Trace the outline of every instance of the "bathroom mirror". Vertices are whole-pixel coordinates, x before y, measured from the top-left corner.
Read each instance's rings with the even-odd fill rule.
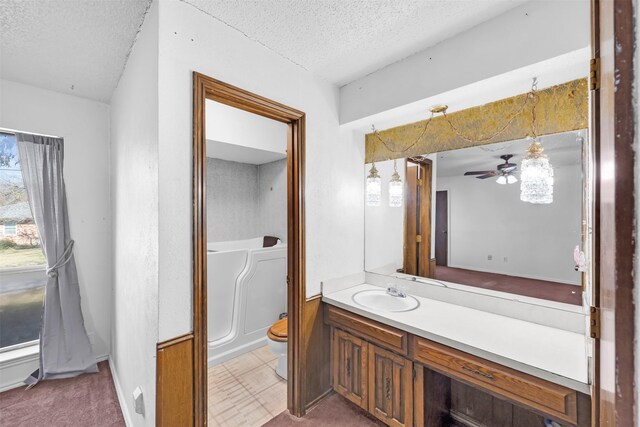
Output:
[[[374,163],[379,179],[371,179],[372,163],[365,165],[365,269],[369,272],[420,281],[424,279],[471,286],[473,290],[500,291],[576,305],[581,305],[585,265],[583,229],[584,219],[585,175],[586,129],[545,136],[538,139],[542,146],[531,146],[532,139],[517,140],[428,154],[407,159],[388,160]],[[545,151],[537,159],[525,160],[532,153],[541,148]]]

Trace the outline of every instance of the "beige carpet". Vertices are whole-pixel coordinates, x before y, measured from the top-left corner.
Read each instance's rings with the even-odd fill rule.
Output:
[[[29,391],[21,387],[0,393],[0,426],[25,427],[60,427],[64,426],[83,427],[120,427],[125,425],[113,383],[110,370],[107,362],[102,362],[98,364],[100,372],[93,374],[85,374],[75,378],[43,381]]]
[[[371,419],[359,408],[339,395],[333,394],[312,409],[302,418],[293,417],[286,410],[262,426],[264,427],[312,426],[330,426],[355,427],[384,426],[384,424]]]

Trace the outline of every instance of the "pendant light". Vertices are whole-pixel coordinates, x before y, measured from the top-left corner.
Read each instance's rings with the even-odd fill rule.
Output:
[[[403,198],[403,184],[399,174],[397,168],[396,160],[394,158],[394,172],[389,182],[389,207],[398,207],[402,206]]]
[[[379,206],[381,197],[381,179],[375,166],[375,163],[373,162],[366,181],[366,202],[367,206]]]
[[[521,194],[520,198],[522,201],[534,204],[549,204],[553,202],[553,191],[554,177],[552,165],[550,163],[547,155],[543,154],[544,150],[540,142],[534,139],[528,149],[526,157],[522,160],[521,173]]]
[[[527,151],[526,157],[522,160],[521,169],[521,201],[536,204],[549,204],[553,202],[553,193],[554,175],[552,166],[547,155],[543,153],[544,149],[541,143],[538,141],[536,129],[536,107],[538,99],[537,90],[537,79],[534,79],[530,96],[533,100],[532,113],[532,141]]]

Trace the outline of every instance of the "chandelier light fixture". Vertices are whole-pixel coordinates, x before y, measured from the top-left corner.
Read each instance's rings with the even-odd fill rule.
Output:
[[[375,166],[375,162],[373,162],[366,181],[366,202],[367,206],[379,206],[381,197],[381,179]]]
[[[554,179],[553,168],[549,161],[548,156],[543,153],[544,150],[541,143],[535,138],[528,148],[527,155],[522,161],[521,170],[521,201],[536,204],[549,204],[553,202],[553,191]]]
[[[554,175],[553,168],[548,158],[540,141],[538,141],[536,127],[536,107],[538,99],[537,90],[537,81],[535,78],[533,84],[530,94],[533,102],[532,111],[532,141],[527,151],[526,157],[522,160],[521,169],[521,193],[520,197],[521,201],[536,204],[549,204],[553,202],[553,195]]]
[[[397,170],[396,160],[394,158],[394,171],[389,182],[389,207],[401,207],[403,200],[403,184],[399,174]]]

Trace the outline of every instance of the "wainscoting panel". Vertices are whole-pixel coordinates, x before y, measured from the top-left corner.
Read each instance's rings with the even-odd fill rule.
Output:
[[[160,427],[189,426],[194,424],[193,409],[193,334],[188,334],[165,342],[159,343],[157,347],[157,372],[156,425]]]

